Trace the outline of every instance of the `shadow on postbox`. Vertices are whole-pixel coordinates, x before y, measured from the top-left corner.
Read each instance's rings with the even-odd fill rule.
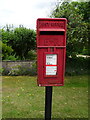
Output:
[[[37,82],[39,86],[63,86],[64,84],[64,80],[65,64],[66,48],[66,26],[67,22],[66,18],[41,18],[37,19],[37,73],[38,75]]]

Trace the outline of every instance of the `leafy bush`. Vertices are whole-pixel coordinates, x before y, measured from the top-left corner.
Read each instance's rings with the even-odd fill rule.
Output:
[[[7,45],[8,44],[2,43],[2,60],[6,60],[12,53],[13,51],[12,47]]]
[[[87,49],[83,49],[82,54],[85,55],[90,55],[90,48],[89,50]]]
[[[11,56],[7,56],[6,59],[7,60],[15,61],[19,58],[14,56],[16,55],[9,55]]]
[[[67,0],[63,0],[63,2],[58,2],[54,10],[52,11],[51,16],[51,17],[56,18],[66,18],[67,20],[67,56],[77,57],[76,56],[77,54],[81,54],[84,48],[86,50],[85,53],[88,51],[89,51],[89,41],[90,37],[89,33],[90,23],[90,13],[89,15],[90,7],[90,1],[86,2],[78,2],[73,1],[71,2]]]
[[[77,75],[88,74],[89,70],[88,71],[89,66],[88,68],[89,64],[89,58],[86,58],[80,57],[78,58],[68,58],[66,61],[66,70],[65,74],[67,75],[74,76],[72,75]]]
[[[29,50],[31,51],[28,51],[27,59],[31,60],[35,60],[36,58],[36,52],[33,50]]]
[[[25,28],[26,27],[20,26],[18,27],[20,28],[12,28],[7,25],[5,29],[3,28],[4,29],[0,29],[2,38],[2,49],[3,55],[3,59],[4,61],[7,55],[11,55],[16,54],[14,55],[19,56],[20,60],[24,60],[27,59],[28,55],[27,55],[30,50],[34,50],[35,49],[36,39],[35,41],[36,36],[36,32],[34,30]]]

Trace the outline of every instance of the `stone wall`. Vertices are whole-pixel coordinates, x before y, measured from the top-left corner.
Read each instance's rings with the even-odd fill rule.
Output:
[[[32,65],[32,63],[36,62],[34,61],[2,61],[2,67],[5,68],[12,69],[16,69],[20,66],[26,66],[31,67]]]
[[[35,60],[33,61],[2,61],[2,69],[1,74],[4,75],[9,75],[13,76],[22,75],[32,75],[30,76],[35,75],[37,75],[36,61]]]

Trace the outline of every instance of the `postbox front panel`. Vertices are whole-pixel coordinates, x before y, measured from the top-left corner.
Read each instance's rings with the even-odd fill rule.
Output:
[[[38,72],[38,79],[37,81],[39,86],[62,86],[64,82],[64,77],[65,65],[65,61],[66,45],[66,19],[58,18],[60,19],[50,19],[46,18],[48,19],[38,19],[37,22],[37,58]]]

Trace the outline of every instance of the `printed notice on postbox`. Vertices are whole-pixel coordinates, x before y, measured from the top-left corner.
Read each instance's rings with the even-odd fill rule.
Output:
[[[57,71],[57,54],[46,54],[46,75],[56,75]]]

